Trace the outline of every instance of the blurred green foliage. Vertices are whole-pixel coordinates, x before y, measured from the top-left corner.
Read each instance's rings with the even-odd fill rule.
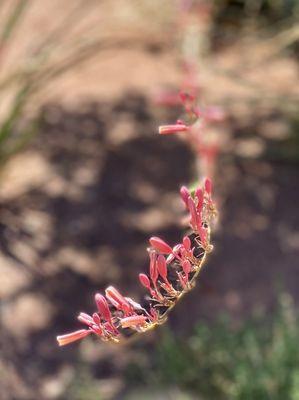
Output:
[[[91,375],[91,374],[87,367],[83,365],[79,365],[77,369],[75,377],[70,383],[65,392],[61,398],[61,400],[101,400],[102,396],[100,395],[99,388],[97,383]]]
[[[269,320],[262,316],[256,317],[235,327],[228,318],[224,318],[214,324],[202,323],[198,325],[194,334],[188,339],[180,339],[176,337],[169,331],[164,331],[162,339],[155,352],[150,354],[149,366],[132,364],[128,370],[128,381],[136,387],[136,381],[150,387],[178,387],[201,399],[270,400],[299,400],[299,350],[298,346],[299,328],[299,322],[290,297],[284,294],[281,298],[279,310],[273,319]]]

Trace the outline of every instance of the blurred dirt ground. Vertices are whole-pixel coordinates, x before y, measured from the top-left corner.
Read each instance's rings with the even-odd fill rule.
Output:
[[[77,371],[91,371],[98,385],[97,390],[104,398],[112,398],[123,389],[122,373],[135,348],[114,349],[91,340],[62,349],[57,348],[55,335],[79,327],[74,318],[79,311],[91,311],[93,307],[93,294],[111,283],[133,296],[141,294],[136,277],[147,265],[146,245],[149,237],[155,233],[174,244],[181,236],[183,211],[178,198],[178,187],[193,180],[195,172],[194,157],[184,142],[175,137],[159,137],[156,133],[158,124],[174,121],[181,110],[163,110],[155,106],[150,98],[162,85],[175,87],[180,79],[180,70],[173,47],[167,45],[168,35],[149,37],[144,29],[144,43],[135,33],[138,46],[131,45],[101,52],[66,76],[55,81],[51,87],[36,100],[41,116],[40,133],[30,147],[10,161],[2,173],[0,192],[0,234],[1,246],[0,263],[1,333],[0,380],[1,400],[27,400],[74,399],[67,390]],[[172,314],[169,323],[178,333],[185,334],[191,331],[195,321],[209,319],[222,312],[230,312],[237,320],[252,311],[270,310],[275,306],[278,290],[288,290],[298,302],[297,278],[298,274],[299,222],[297,207],[299,189],[298,172],[298,124],[295,131],[285,110],[289,103],[281,104],[288,97],[291,109],[298,94],[298,66],[293,58],[280,54],[258,71],[251,69],[245,61],[263,58],[263,46],[256,41],[247,44],[235,44],[210,57],[202,67],[201,77],[204,83],[206,99],[219,103],[227,110],[228,118],[223,129],[226,138],[217,168],[215,191],[220,207],[221,218],[215,238],[215,249],[197,287]],[[158,333],[154,333],[144,341],[152,343]]]

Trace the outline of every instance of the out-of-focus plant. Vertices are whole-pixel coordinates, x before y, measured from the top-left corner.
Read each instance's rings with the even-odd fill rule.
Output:
[[[162,337],[158,344],[158,348],[150,355],[150,360],[147,365],[134,363],[127,369],[129,382],[134,383],[134,387],[139,383],[149,387],[178,386],[187,391],[195,393],[196,398],[207,399],[224,399],[241,400],[245,399],[266,400],[295,400],[299,398],[299,350],[298,345],[299,321],[297,312],[290,296],[285,294],[281,297],[279,310],[270,318],[262,314],[240,324],[234,324],[227,318],[211,323],[202,322],[198,325],[194,334],[187,339],[180,339],[168,330],[163,331]]]
[[[196,86],[190,87],[192,95],[187,92],[181,92],[179,97],[184,107],[186,119],[186,122],[178,119],[174,125],[167,125],[159,127],[159,133],[162,135],[166,135],[180,133],[184,132],[184,138],[190,145],[195,154],[197,162],[199,176],[207,176],[214,177],[216,161],[217,156],[220,150],[220,141],[218,135],[213,135],[213,129],[216,130],[216,125],[224,121],[225,115],[221,107],[211,106],[198,106],[197,90]]]
[[[7,159],[25,146],[33,135],[37,132],[37,118],[32,114],[32,104],[35,96],[45,90],[53,78],[66,72],[77,63],[91,54],[87,50],[100,43],[99,37],[92,36],[89,41],[80,46],[73,44],[68,35],[89,9],[88,7],[83,7],[83,1],[76,1],[72,7],[61,20],[50,32],[39,37],[32,35],[33,41],[30,48],[13,63],[9,63],[10,59],[10,49],[18,44],[15,37],[22,29],[22,25],[33,4],[32,0],[16,0],[9,2],[1,2],[0,6],[2,29],[0,35],[0,91],[2,99],[1,104],[0,129],[0,165],[4,163]],[[28,106],[31,106],[31,113],[28,114]]]
[[[37,3],[31,0],[12,0],[0,2],[0,93],[1,97],[0,108],[0,165],[4,163],[7,159],[25,146],[33,135],[38,131],[37,127],[38,121],[36,117],[37,102],[40,102],[53,80],[89,59],[96,56],[104,50],[122,47],[127,45],[139,46],[146,36],[147,32],[137,38],[134,29],[128,30],[128,20],[131,16],[123,15],[112,10],[113,23],[98,9],[99,5],[92,1],[78,0],[72,2],[53,18],[48,20],[50,26],[46,26],[42,33],[37,35],[33,30],[28,33],[29,38],[26,37],[26,46],[24,46],[23,39],[20,35],[32,10]],[[119,27],[119,35],[115,34],[114,23]],[[17,58],[13,52],[17,47]],[[46,6],[50,6],[52,2],[47,2]]]
[[[186,132],[186,135],[181,135],[190,145],[196,157],[198,173],[199,176],[205,176],[214,177],[215,171],[216,159],[221,147],[221,143],[223,135],[219,135],[217,125],[225,119],[225,114],[223,108],[216,106],[206,106],[204,96],[204,84],[200,78],[202,66],[205,62],[210,45],[209,43],[211,22],[213,18],[213,4],[205,0],[192,1],[180,0],[177,4],[176,27],[176,31],[180,49],[179,53],[181,69],[181,74],[180,93],[170,91],[162,90],[157,93],[153,99],[155,103],[164,106],[176,106],[182,103],[185,113],[186,123],[181,120],[177,120],[177,128],[169,126],[160,127],[160,134],[164,134]]]

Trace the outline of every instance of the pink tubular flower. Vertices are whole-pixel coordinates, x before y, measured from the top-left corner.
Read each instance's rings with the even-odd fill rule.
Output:
[[[98,293],[95,296],[95,300],[98,310],[100,314],[106,321],[110,321],[111,319],[111,315],[107,301],[104,296]]]
[[[187,236],[186,235],[183,239],[183,245],[186,250],[190,251],[191,249],[191,241],[189,237]]]
[[[140,273],[139,276],[139,280],[140,282],[145,288],[150,289],[150,281],[147,275],[146,275],[142,273]]]
[[[178,124],[160,126],[159,129],[159,134],[164,135],[173,134],[181,132],[185,132],[189,130],[189,127],[186,125],[182,123],[176,123]]]
[[[127,318],[122,318],[120,321],[122,328],[139,327],[145,326],[147,317],[140,315],[133,315],[135,316],[125,317]]]
[[[73,342],[81,339],[89,335],[89,334],[93,331],[89,330],[82,329],[68,334],[57,336],[57,339],[59,346],[63,346]]]
[[[125,298],[125,297],[120,294],[113,286],[109,286],[105,291],[106,296],[109,301],[118,309],[123,310],[126,314],[130,313],[131,309],[131,307],[129,303]]]
[[[151,253],[150,251],[150,277],[155,287],[158,277],[158,272],[157,265],[156,260],[157,262],[157,257],[156,253],[152,251]]]
[[[88,326],[92,326],[94,323],[94,322],[93,318],[89,315],[85,313],[80,313],[78,317],[76,318],[82,323],[83,323]]]
[[[187,209],[188,207],[188,200],[190,196],[190,193],[188,189],[184,186],[182,186],[180,190],[181,197],[186,207]]]
[[[157,265],[160,276],[162,277],[164,281],[167,281],[167,266],[166,261],[163,255],[159,255],[157,261]]]
[[[172,253],[172,248],[165,242],[160,238],[158,237],[151,237],[149,240],[150,243],[153,248],[159,252],[164,254],[168,254]]]

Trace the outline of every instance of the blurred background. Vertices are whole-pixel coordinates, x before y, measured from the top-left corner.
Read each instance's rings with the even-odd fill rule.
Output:
[[[299,81],[298,76],[299,2],[295,0],[221,0],[217,1],[125,0],[1,0],[0,5],[0,283],[0,370],[0,400],[218,399],[299,400],[298,304],[299,196],[298,164],[299,160]],[[111,283],[128,295],[140,298],[143,292],[137,281],[138,272],[146,270],[148,263],[146,249],[148,237],[158,235],[174,245],[181,236],[183,210],[178,195],[179,185],[193,183],[197,173],[195,156],[186,142],[178,137],[157,136],[158,125],[174,122],[183,113],[180,105],[165,99],[165,93],[177,93],[184,80],[186,59],[195,64],[201,104],[221,106],[226,115],[225,122],[208,128],[219,140],[219,153],[215,166],[215,193],[221,218],[213,238],[215,247],[195,289],[173,312],[167,324],[129,346],[110,346],[92,338],[58,349],[55,336],[79,328],[76,317],[79,311],[93,312],[93,295]]]

